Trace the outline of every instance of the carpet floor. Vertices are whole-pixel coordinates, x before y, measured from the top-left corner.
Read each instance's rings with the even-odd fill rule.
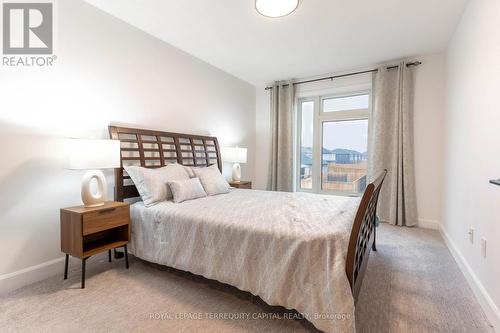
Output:
[[[68,281],[62,280],[62,274],[20,289],[0,298],[0,332],[216,332],[317,332],[309,322],[297,318],[299,314],[277,307],[270,307],[257,297],[232,287],[183,272],[131,258],[130,269],[125,270],[123,259],[108,263],[106,254],[90,258],[87,262],[87,278],[85,291],[80,289],[78,268],[71,269]],[[372,252],[356,311],[357,332],[493,332],[465,279],[445,245],[438,232],[424,229],[404,229],[383,224],[378,230],[378,252]]]

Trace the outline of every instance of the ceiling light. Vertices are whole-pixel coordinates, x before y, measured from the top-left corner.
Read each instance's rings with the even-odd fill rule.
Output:
[[[255,6],[257,11],[261,14],[265,16],[274,18],[288,15],[294,11],[299,5],[299,0],[255,0]]]

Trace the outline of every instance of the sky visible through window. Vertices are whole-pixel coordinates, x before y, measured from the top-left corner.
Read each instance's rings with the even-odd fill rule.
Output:
[[[369,95],[359,95],[342,97],[332,98],[327,99],[323,100],[323,112],[333,112],[350,110],[354,110],[365,109],[369,108]]]
[[[301,123],[302,129],[302,138],[301,142],[303,147],[312,147],[313,143],[313,129],[314,107],[314,101],[302,102],[302,125]]]
[[[339,148],[353,150],[362,153],[367,151],[368,120],[346,121],[328,122],[323,123],[323,148],[331,150]]]
[[[367,151],[367,144],[368,124],[368,120],[357,120],[353,121],[325,122],[323,126],[323,147],[330,150],[338,148],[354,150],[363,153]],[[314,104],[311,100],[310,102],[302,102],[302,147],[312,147],[313,143],[313,126]]]

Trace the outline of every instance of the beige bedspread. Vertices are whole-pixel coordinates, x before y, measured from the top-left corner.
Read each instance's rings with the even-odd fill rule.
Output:
[[[164,202],[146,209],[141,201],[132,205],[132,235],[131,252],[141,259],[187,271],[231,285],[260,297],[267,303],[297,310],[319,329],[328,332],[354,332],[354,305],[345,271],[345,260],[350,231],[360,198],[295,193],[272,192],[234,189],[229,193],[180,203]]]

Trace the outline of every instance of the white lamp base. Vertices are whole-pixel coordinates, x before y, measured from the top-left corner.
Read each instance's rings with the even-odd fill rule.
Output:
[[[232,173],[232,180],[235,181],[240,181],[241,179],[241,167],[239,163],[235,163],[233,164]]]
[[[107,183],[104,174],[99,170],[88,170],[84,175],[82,179],[81,196],[85,207],[96,207],[104,205],[107,197]],[[92,179],[96,179],[97,183],[97,190],[94,194],[91,189],[91,183]]]

